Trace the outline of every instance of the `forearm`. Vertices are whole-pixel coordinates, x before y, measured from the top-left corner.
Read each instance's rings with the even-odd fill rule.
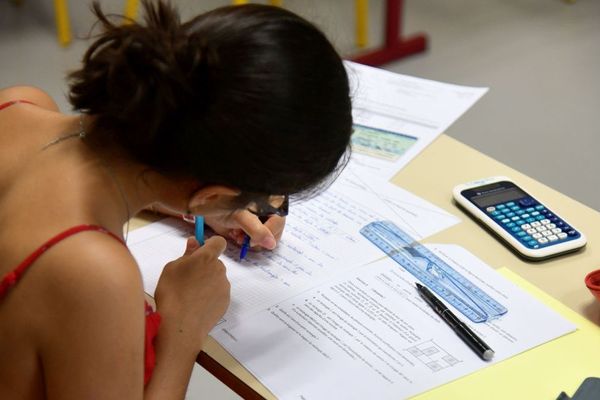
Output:
[[[144,399],[177,400],[184,399],[193,367],[198,353],[186,346],[185,341],[178,337],[182,334],[175,328],[171,328],[166,324],[162,324],[155,341],[156,357],[156,364],[151,378],[145,389],[145,394]]]

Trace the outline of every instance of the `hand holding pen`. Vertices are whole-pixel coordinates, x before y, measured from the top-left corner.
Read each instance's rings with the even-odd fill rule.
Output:
[[[246,242],[248,247],[254,246],[270,250],[276,247],[278,241],[282,235],[285,224],[285,219],[280,217],[274,217],[268,218],[266,222],[261,222],[258,217],[246,211],[240,211],[233,214],[229,214],[225,216],[204,216],[204,223],[214,231],[218,235],[228,238],[241,246]],[[202,230],[199,223],[195,225],[197,238],[202,235]]]
[[[276,207],[269,204],[265,205],[264,204],[260,207],[256,207],[256,209],[251,211],[254,215],[258,216],[261,223],[267,225],[271,221],[275,221],[279,220],[284,221],[284,217],[287,216],[289,209],[289,196],[280,196],[280,202]],[[244,238],[241,248],[240,255],[240,260],[245,258],[251,245],[251,236],[247,233]],[[283,225],[281,225],[281,230],[278,232],[280,237],[283,230]]]

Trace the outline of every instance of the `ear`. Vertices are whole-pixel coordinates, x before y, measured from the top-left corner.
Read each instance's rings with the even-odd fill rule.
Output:
[[[234,197],[238,196],[241,192],[240,190],[230,187],[221,185],[208,185],[197,190],[193,193],[188,203],[188,209],[194,213],[203,214],[203,212],[216,209],[221,209]]]

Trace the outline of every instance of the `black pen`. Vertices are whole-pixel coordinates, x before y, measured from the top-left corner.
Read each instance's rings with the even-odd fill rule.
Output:
[[[433,309],[454,331],[471,349],[485,361],[490,361],[494,355],[494,351],[481,339],[465,324],[461,321],[426,287],[416,282],[417,290],[421,296]]]

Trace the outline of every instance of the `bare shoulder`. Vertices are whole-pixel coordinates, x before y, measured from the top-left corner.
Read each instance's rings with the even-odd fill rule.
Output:
[[[45,254],[36,266],[41,310],[35,310],[40,314],[45,314],[39,325],[40,331],[35,339],[44,371],[47,394],[53,398],[86,398],[92,392],[108,398],[141,398],[142,387],[131,383],[143,381],[144,333],[144,297],[141,278],[137,265],[125,246],[110,236],[100,232],[89,231],[77,234],[61,242]]]
[[[102,232],[89,231],[80,233],[66,239],[58,244],[43,256],[36,267],[38,294],[47,300],[55,317],[62,314],[66,318],[72,318],[80,314],[104,312],[119,314],[133,311],[137,314],[142,309],[144,296],[141,276],[137,264],[125,246],[114,238]]]
[[[59,108],[55,101],[44,91],[34,86],[13,86],[0,90],[0,104],[11,101],[20,100],[25,100],[45,109],[58,112]]]

